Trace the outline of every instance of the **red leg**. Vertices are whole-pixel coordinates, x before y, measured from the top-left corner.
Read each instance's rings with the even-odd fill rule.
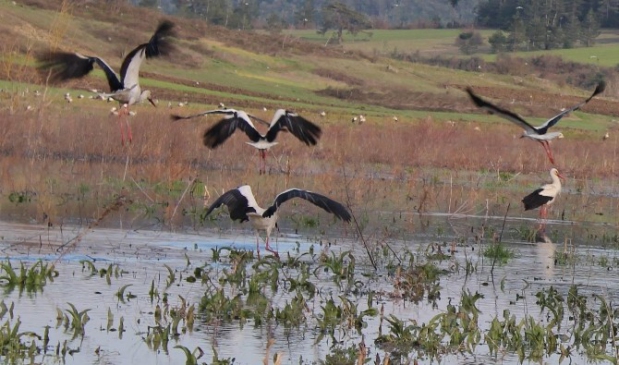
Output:
[[[269,238],[267,235],[266,242],[266,250],[272,253],[275,257],[279,258],[279,255],[277,251],[272,249],[271,248],[269,244]]]
[[[266,150],[260,150],[261,162],[262,166],[261,167],[261,174],[266,174]],[[268,239],[267,240],[268,242]]]
[[[544,148],[551,163],[554,165],[555,163],[550,147],[549,142],[547,141],[540,141],[540,142]]]
[[[120,113],[120,111],[118,117],[118,118],[121,136],[121,145],[125,146],[124,145],[124,130],[122,122],[122,117]]]

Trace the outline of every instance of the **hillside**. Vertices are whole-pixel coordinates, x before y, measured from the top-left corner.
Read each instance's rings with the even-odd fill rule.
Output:
[[[467,113],[478,113],[461,91],[467,85],[481,86],[487,96],[509,95],[521,113],[541,118],[550,115],[587,92],[563,87],[532,74],[524,78],[475,72],[467,72],[372,56],[364,52],[324,46],[288,35],[275,35],[234,31],[206,24],[201,21],[173,17],[179,28],[178,52],[168,59],[149,61],[142,69],[142,84],[151,89],[160,102],[188,102],[210,107],[222,102],[230,106],[246,108],[273,108],[284,107],[315,112],[324,110],[338,115],[338,120],[349,120],[349,116],[362,113],[382,119],[396,115],[414,120],[431,116],[436,120],[450,120],[457,117],[451,113],[460,113],[457,119],[469,120],[478,118]],[[32,55],[53,47],[99,55],[118,68],[122,55],[137,43],[148,38],[161,14],[148,9],[129,6],[122,2],[91,2],[79,3],[31,0],[20,2],[4,1],[0,3],[3,58],[2,79],[11,81],[38,82],[33,67]],[[62,86],[104,89],[105,85],[102,72],[98,71],[92,77]],[[616,107],[595,99],[585,109],[596,114],[611,114]],[[611,96],[615,91],[612,82],[605,96]],[[591,118],[602,123],[609,118]],[[607,125],[603,124],[596,129],[605,129]]]

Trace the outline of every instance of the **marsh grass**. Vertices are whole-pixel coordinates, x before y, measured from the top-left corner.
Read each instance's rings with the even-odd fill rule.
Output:
[[[500,243],[495,243],[497,244],[492,244],[487,247],[483,252],[484,256],[497,262],[502,265],[504,265],[511,259],[515,257],[515,253],[513,249],[511,249],[504,244]]]
[[[9,292],[17,288],[21,292],[25,291],[30,292],[35,292],[42,291],[48,282],[48,281],[53,282],[53,280],[58,274],[53,264],[45,263],[40,260],[28,268],[24,262],[20,262],[20,268],[16,271],[9,260],[0,263],[0,269],[4,273],[0,277],[0,281],[2,284]]]
[[[355,214],[360,231],[344,227],[331,217],[307,204],[289,204],[285,206],[293,230],[323,232],[334,228],[343,229],[346,235],[362,235],[384,242],[385,238],[397,238],[426,228],[433,212],[449,212],[454,215],[448,222],[450,228],[458,229],[458,216],[465,214],[503,215],[505,204],[519,200],[546,180],[542,171],[549,169],[540,147],[533,142],[516,138],[512,126],[501,123],[484,125],[479,132],[467,122],[446,125],[430,120],[403,122],[383,121],[360,126],[323,121],[323,128],[328,131],[316,147],[306,148],[289,136],[283,134],[279,145],[273,148],[267,162],[269,174],[259,179],[255,173],[259,160],[254,150],[245,144],[243,135],[235,135],[221,148],[211,151],[201,145],[200,136],[212,121],[174,124],[154,109],[142,105],[135,108],[139,115],[130,119],[134,133],[134,143],[123,148],[118,141],[117,117],[101,115],[110,104],[81,99],[71,104],[44,104],[38,112],[21,112],[0,121],[2,129],[0,171],[4,198],[0,203],[3,214],[16,212],[52,226],[61,226],[70,217],[78,217],[84,224],[117,226],[125,221],[135,225],[150,224],[165,228],[216,226],[220,228],[234,227],[224,215],[213,215],[207,222],[200,213],[224,191],[244,183],[250,184],[260,204],[266,205],[273,196],[288,188],[297,187],[323,193],[347,204]],[[552,145],[563,174],[569,177],[565,188],[580,194],[564,194],[553,206],[552,214],[561,219],[611,222],[619,204],[611,198],[587,193],[601,190],[612,194],[618,142],[612,137],[603,144],[591,138],[564,139]],[[83,117],[77,118],[73,104],[80,103]],[[69,243],[79,242],[80,235]]]

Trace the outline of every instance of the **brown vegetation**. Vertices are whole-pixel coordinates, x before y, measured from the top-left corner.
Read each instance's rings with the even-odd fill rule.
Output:
[[[110,104],[82,99],[69,104],[62,101],[41,99],[32,111],[24,111],[24,102],[15,103],[13,110],[4,109],[0,118],[0,154],[1,194],[29,193],[37,203],[25,206],[4,201],[0,206],[4,218],[28,216],[60,224],[72,216],[92,220],[119,195],[127,196],[133,203],[124,214],[133,219],[152,219],[173,226],[197,224],[188,212],[201,210],[204,204],[201,189],[205,184],[212,199],[232,187],[245,183],[251,184],[260,197],[270,197],[282,190],[293,186],[318,191],[346,202],[358,214],[369,216],[370,227],[381,227],[382,217],[372,215],[373,211],[417,213],[446,212],[501,214],[510,200],[516,213],[523,193],[543,182],[550,166],[541,147],[535,142],[518,138],[520,131],[507,123],[477,125],[458,121],[454,124],[434,122],[430,119],[395,122],[389,118],[358,125],[315,120],[324,128],[323,138],[315,148],[308,148],[286,134],[268,156],[269,176],[257,176],[258,155],[245,141],[245,136],[238,132],[224,146],[211,151],[201,145],[201,134],[216,118],[171,123],[166,112],[146,106],[136,107],[138,114],[131,119],[135,141],[128,147],[120,146],[117,117],[106,115]],[[603,143],[593,138],[568,138],[552,143],[557,163],[572,189],[591,189],[593,177],[611,182],[618,173],[619,138],[614,135]],[[556,214],[569,207],[569,218],[589,216],[599,210],[598,196],[570,196],[557,202]],[[391,228],[414,229],[414,222],[400,213],[401,222]],[[514,176],[514,181],[506,182],[499,177],[502,172]],[[183,195],[179,188],[191,193]]]

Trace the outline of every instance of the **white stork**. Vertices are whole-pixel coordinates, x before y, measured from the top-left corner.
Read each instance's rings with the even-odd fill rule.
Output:
[[[245,142],[261,151],[260,152],[262,163],[260,174],[265,173],[266,167],[266,151],[271,147],[279,143],[274,141],[280,131],[289,131],[296,137],[307,145],[315,145],[321,134],[321,128],[308,120],[291,111],[283,109],[277,109],[270,124],[246,113],[245,111],[230,109],[218,109],[187,116],[171,115],[172,120],[187,119],[210,114],[221,114],[225,117],[215,124],[204,133],[203,140],[204,145],[213,149],[224,143],[238,128],[246,134],[252,142]],[[251,118],[255,119],[270,126],[265,136],[258,132],[251,120]]]
[[[524,205],[525,211],[541,207],[540,212],[540,219],[546,219],[548,206],[553,203],[560,192],[562,187],[561,180],[566,180],[555,167],[550,170],[550,175],[552,179],[552,183],[544,185],[522,199]]]
[[[92,71],[95,63],[104,70],[111,92],[108,94],[99,94],[103,98],[111,98],[119,102],[120,106],[125,105],[130,106],[148,100],[153,106],[157,105],[152,99],[150,90],[142,90],[139,84],[139,69],[144,59],[170,54],[172,47],[170,37],[174,36],[173,30],[174,24],[169,21],[161,21],[148,43],[141,44],[128,53],[124,59],[120,71],[120,79],[114,71],[103,59],[96,56],[85,56],[78,53],[56,52],[39,56],[40,65],[39,69],[46,74],[51,71],[50,76],[50,81],[55,82],[83,77]],[[122,121],[119,120],[121,133],[121,141],[124,146],[124,131]],[[132,142],[132,131],[126,119],[128,134],[128,141]],[[118,115],[129,113],[128,108],[118,108],[123,112]]]
[[[527,137],[540,142],[544,148],[551,163],[554,165],[555,163],[549,144],[549,141],[556,138],[563,138],[562,132],[552,132],[548,133],[548,129],[556,124],[562,117],[571,112],[577,110],[586,104],[594,97],[604,91],[605,87],[605,82],[601,81],[596,87],[592,95],[580,103],[570,108],[565,109],[555,116],[549,119],[543,124],[535,128],[518,115],[508,110],[501,108],[481,99],[480,97],[474,94],[471,88],[467,88],[466,90],[472,100],[477,106],[486,110],[491,114],[496,114],[524,128],[524,132],[521,138]]]
[[[278,257],[278,253],[269,246],[269,238],[272,231],[276,226],[278,215],[278,209],[281,204],[293,198],[301,198],[317,206],[343,220],[349,223],[352,217],[347,208],[340,203],[320,194],[309,191],[294,188],[284,191],[277,195],[272,205],[266,209],[261,208],[256,201],[249,185],[244,185],[235,189],[229,190],[219,197],[208,209],[205,215],[206,217],[215,209],[225,204],[228,208],[229,214],[232,220],[240,220],[240,222],[251,221],[256,233],[257,250],[258,256],[260,255],[259,244],[259,231],[266,231],[266,250]]]

